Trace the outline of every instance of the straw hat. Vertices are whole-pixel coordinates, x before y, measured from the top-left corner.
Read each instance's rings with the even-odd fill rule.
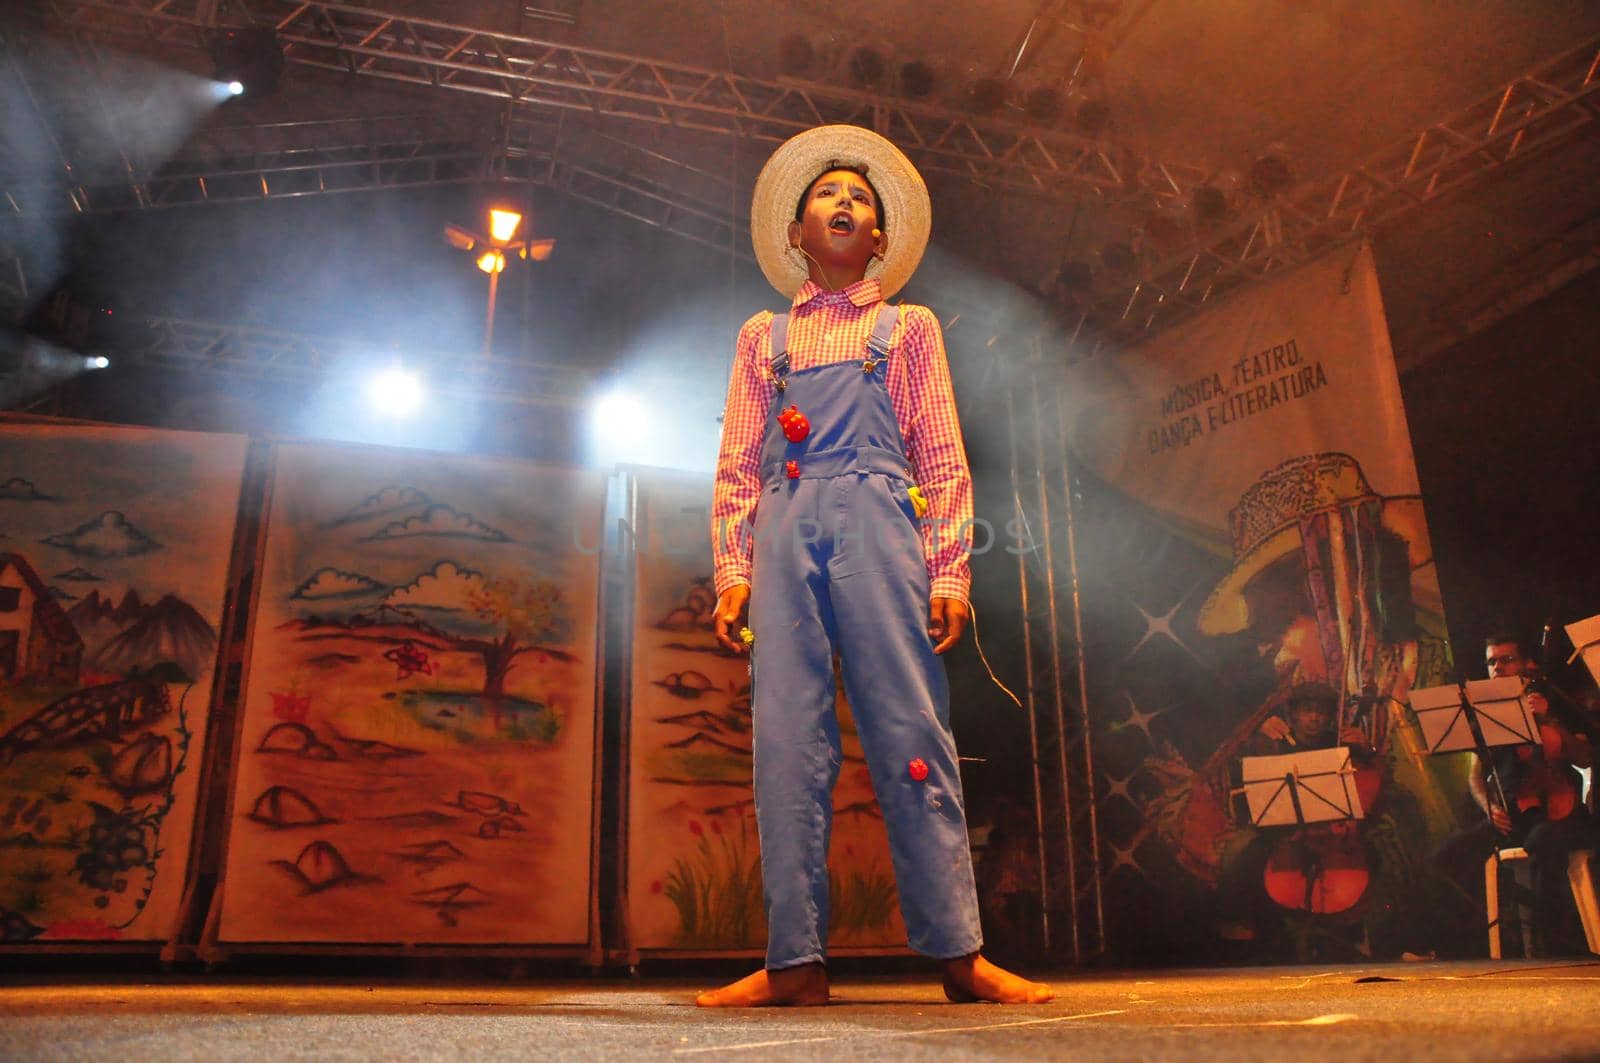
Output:
[[[1204,602],[1196,619],[1199,632],[1213,637],[1245,631],[1251,621],[1244,591],[1249,582],[1274,562],[1302,549],[1301,520],[1314,515],[1367,504],[1377,505],[1380,525],[1406,542],[1408,566],[1414,570],[1431,562],[1432,554],[1421,501],[1417,496],[1380,496],[1370,487],[1357,461],[1346,453],[1328,452],[1292,458],[1267,471],[1243,495],[1229,515],[1235,556],[1233,568]]]
[[[751,232],[756,258],[769,282],[783,295],[792,299],[808,278],[807,260],[790,246],[787,231],[800,198],[818,175],[838,167],[863,169],[880,199],[886,221],[886,254],[868,261],[865,277],[878,279],[884,299],[899,291],[911,277],[924,253],[931,229],[931,206],[926,185],[909,159],[889,141],[868,129],[846,125],[828,125],[807,130],[786,141],[772,155],[756,180],[751,209]]]

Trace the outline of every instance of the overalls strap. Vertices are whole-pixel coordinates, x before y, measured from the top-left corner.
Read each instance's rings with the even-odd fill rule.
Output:
[[[787,350],[787,329],[790,316],[786,313],[773,315],[770,327],[770,352],[769,371],[772,379],[783,391],[785,378],[790,370],[790,361]],[[880,309],[872,332],[867,341],[869,362],[875,362],[887,358],[890,352],[892,336],[898,321],[899,307],[885,303]]]
[[[782,391],[784,379],[788,372],[790,364],[787,351],[787,328],[790,316],[786,313],[774,315],[771,322],[770,339],[771,358],[769,364],[769,371],[774,382],[779,384]]]
[[[880,310],[872,333],[867,342],[873,361],[886,359],[890,351],[890,341],[898,320],[899,307],[885,303]]]

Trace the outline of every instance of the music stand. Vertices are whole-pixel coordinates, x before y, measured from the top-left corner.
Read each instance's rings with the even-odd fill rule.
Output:
[[[1600,684],[1600,614],[1564,626],[1574,648],[1574,655],[1568,662],[1580,656],[1597,684]]]
[[[1421,728],[1430,754],[1483,749],[1494,746],[1536,743],[1541,739],[1524,694],[1526,683],[1521,676],[1508,676],[1412,690],[1410,696],[1411,708]]]
[[[1241,766],[1242,785],[1253,824],[1258,827],[1297,826],[1315,822],[1363,819],[1365,814],[1354,781],[1355,774],[1348,746],[1303,750],[1285,754],[1242,758]]]

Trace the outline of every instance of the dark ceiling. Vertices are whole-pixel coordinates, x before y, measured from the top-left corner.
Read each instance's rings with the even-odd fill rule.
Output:
[[[481,338],[483,277],[438,237],[445,221],[472,222],[492,192],[531,204],[536,229],[559,240],[551,262],[506,273],[496,350],[509,357],[622,372],[638,351],[657,352],[654,368],[720,377],[736,322],[769,299],[740,232],[755,170],[798,113],[878,123],[903,143],[942,128],[945,140],[908,145],[935,191],[935,257],[907,295],[1001,331],[1021,299],[1030,328],[1047,319],[1062,358],[1095,341],[1127,344],[1180,312],[1183,299],[1159,299],[1160,313],[1120,316],[1131,292],[1166,293],[1194,261],[1239,284],[1358,233],[1375,238],[1396,350],[1408,368],[1594,263],[1600,198],[1593,67],[1581,86],[1522,83],[1511,111],[1552,115],[1527,140],[1464,144],[1505,86],[1563,51],[1600,48],[1600,5],[1582,0],[1442,0],[1399,4],[1377,0],[1012,0],[946,5],[783,0],[396,0],[344,5],[268,0],[24,0],[7,14],[3,184],[12,206],[0,230],[9,311],[34,321],[51,292],[140,319],[153,315],[469,352]],[[204,26],[277,25],[288,60],[275,93],[215,105],[197,94],[214,71]],[[1456,150],[1459,188],[1383,191],[1421,132],[1462,113],[1468,117],[1422,141],[1427,152]],[[550,43],[546,94],[448,67],[489,66],[530,39]],[[1376,175],[1362,191],[1376,206],[1329,228],[1314,217],[1341,174]],[[636,105],[670,66],[720,79],[700,93],[673,88],[683,106]],[[316,44],[335,25],[367,28],[365,42],[402,59],[361,61],[359,51]],[[1287,163],[1287,181],[1271,198],[1251,193],[1252,164],[1266,152]],[[877,110],[851,80],[865,48],[888,73]],[[928,97],[906,105],[895,73],[915,61],[932,74]],[[603,65],[638,61],[613,96],[583,95]],[[452,39],[466,43],[417,75],[403,58]],[[812,65],[789,77],[780,66],[797,36],[813,49]],[[1225,191],[1225,215],[1197,218],[1196,194],[1207,187]],[[1032,92],[1055,91],[1060,114],[1041,120],[1026,110]],[[998,78],[1006,96],[992,110],[974,102],[973,85]],[[1283,246],[1261,258],[1259,231],[1282,231]],[[786,101],[760,94],[790,86]]]

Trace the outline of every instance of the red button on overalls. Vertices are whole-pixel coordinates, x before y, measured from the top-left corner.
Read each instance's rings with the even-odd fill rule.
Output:
[[[792,405],[780,412],[777,417],[778,422],[786,438],[791,442],[797,443],[802,441],[808,436],[810,427],[808,419],[798,409],[796,405]]]
[[[800,473],[798,462],[794,460],[788,460],[785,464],[786,475],[790,479],[799,479]]]
[[[929,770],[928,766],[924,760],[920,758],[915,758],[908,762],[908,773],[912,779],[919,782],[924,780],[928,777]]]

